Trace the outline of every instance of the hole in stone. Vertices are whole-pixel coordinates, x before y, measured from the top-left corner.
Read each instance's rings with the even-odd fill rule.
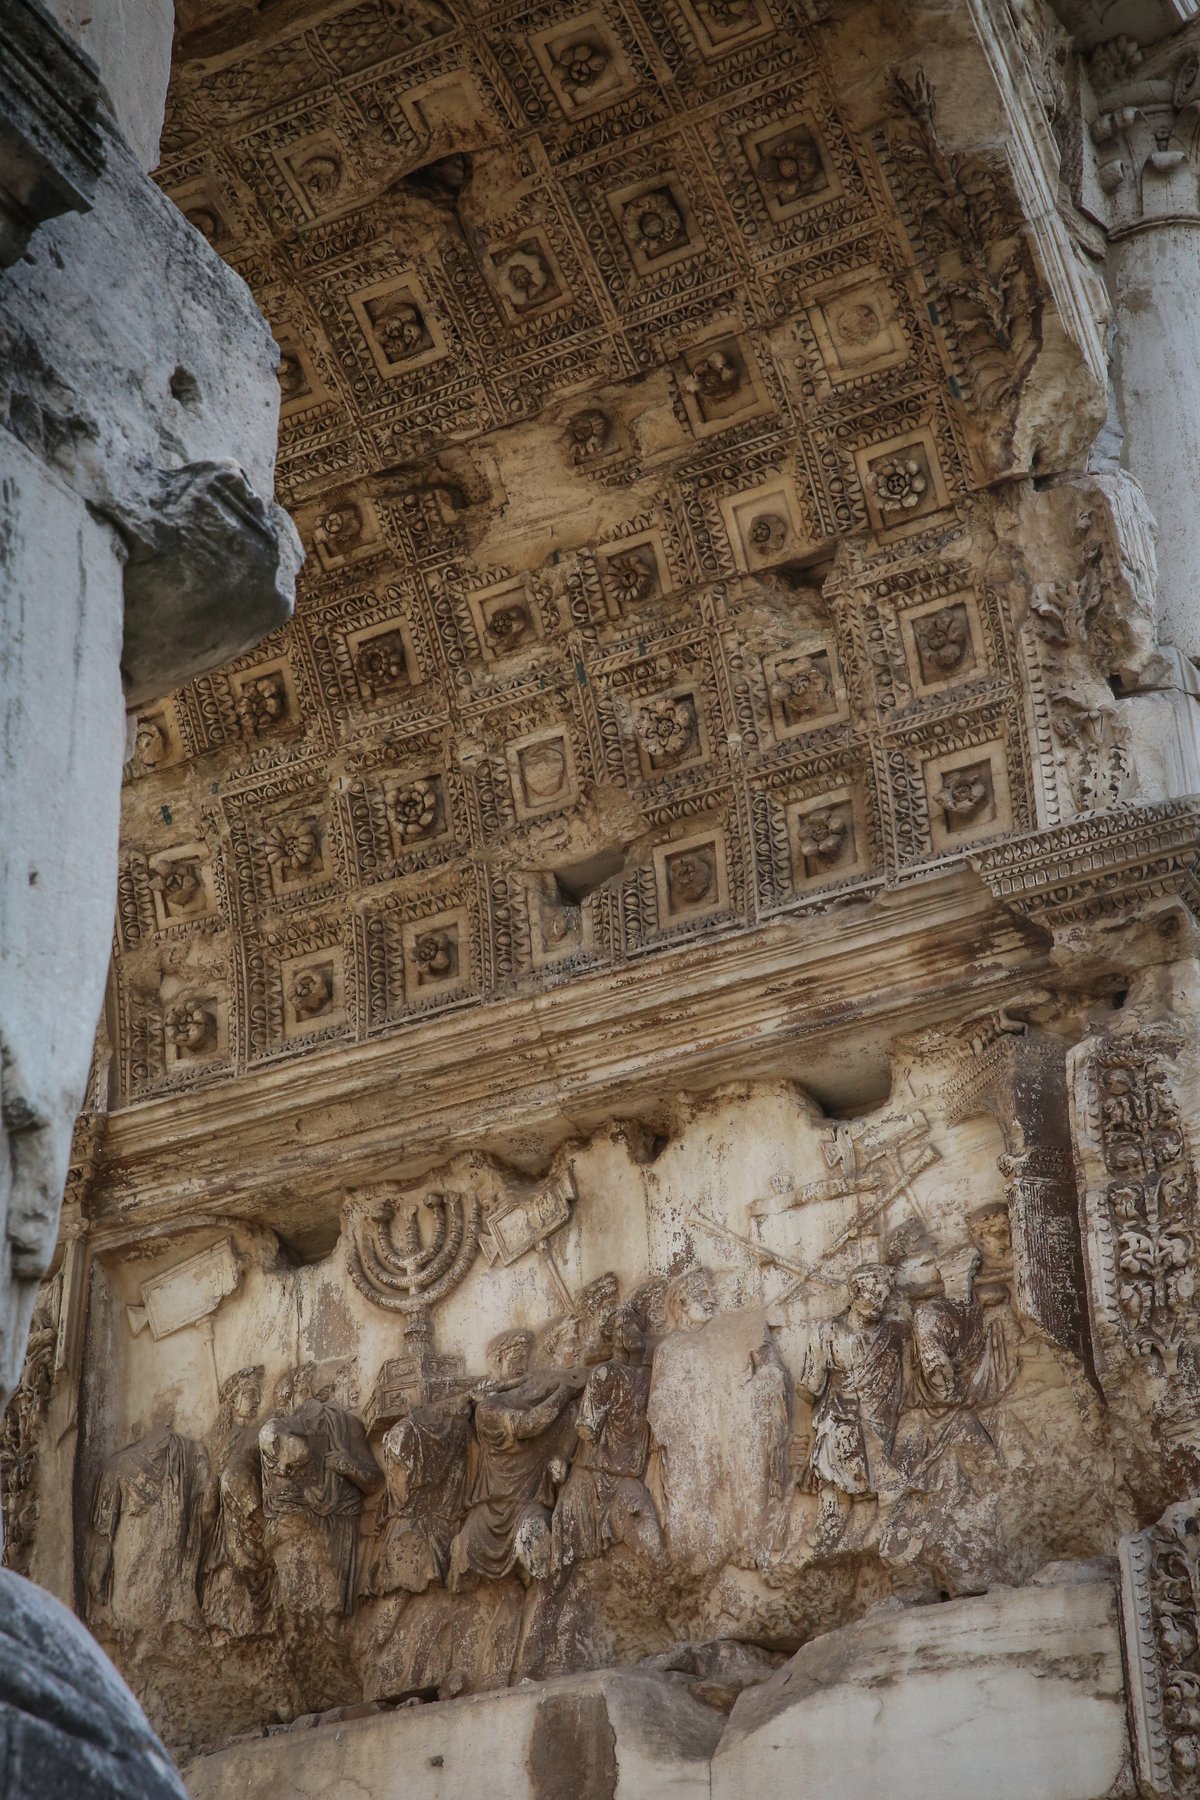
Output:
[[[401,1690],[396,1693],[382,1697],[382,1705],[393,1708],[408,1707],[436,1702],[438,1698],[438,1690],[435,1686],[410,1690]]]
[[[1120,1010],[1124,1005],[1127,997],[1128,989],[1122,989],[1114,992],[1111,997],[1111,1003],[1113,1010]]]
[[[456,200],[470,179],[473,165],[471,157],[467,153],[458,152],[434,160],[400,177],[400,185],[415,194],[439,201]]]
[[[832,571],[832,562],[825,554],[812,558],[791,560],[771,567],[770,574],[792,591],[821,589]]]
[[[567,904],[578,905],[597,888],[623,871],[625,864],[624,852],[610,848],[599,851],[591,856],[562,867],[555,872],[555,881],[561,899]]]
[[[335,1218],[329,1221],[322,1221],[286,1234],[277,1230],[276,1235],[283,1261],[290,1267],[306,1266],[324,1261],[335,1249],[340,1233],[339,1221]]]
[[[169,389],[172,396],[179,404],[190,405],[197,404],[201,398],[201,391],[195,376],[181,365],[176,367],[170,379]]]

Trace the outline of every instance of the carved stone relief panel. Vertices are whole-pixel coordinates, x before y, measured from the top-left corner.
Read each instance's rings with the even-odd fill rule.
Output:
[[[1121,1587],[1125,1653],[1130,1685],[1130,1707],[1139,1792],[1168,1800],[1194,1793],[1200,1753],[1197,1731],[1196,1697],[1200,1687],[1197,1647],[1200,1624],[1200,1523],[1194,1498],[1171,1505],[1155,1525],[1120,1540]]]
[[[331,1248],[315,1260],[283,1255],[270,1229],[147,1248],[114,1240],[100,1255],[94,1330],[113,1334],[108,1410],[89,1451],[94,1492],[86,1558],[91,1622],[121,1655],[173,1743],[203,1745],[274,1708],[311,1710],[361,1696],[467,1692],[653,1651],[666,1607],[683,1637],[811,1635],[891,1594],[911,1599],[1026,1579],[1050,1557],[1094,1554],[1128,1518],[1086,1363],[1042,1305],[1044,1244],[1014,1200],[1012,1159],[1062,1126],[1005,1100],[1054,1054],[1051,1042],[988,1028],[1009,1061],[988,1054],[989,1088],[972,1038],[931,1032],[900,1051],[893,1102],[850,1118],[830,1118],[801,1090],[782,1082],[666,1102],[653,1126],[617,1123],[574,1141],[535,1177],[481,1148],[442,1164],[418,1182],[383,1179],[346,1193]],[[675,838],[653,869],[664,913],[687,920],[724,898],[720,832]],[[457,922],[445,914],[404,927],[417,982],[455,981],[443,960]],[[138,1315],[157,1295],[172,1296],[170,1326],[152,1346]],[[224,1657],[198,1680],[196,1654],[214,1641]]]
[[[1195,1356],[1197,1187],[1192,1128],[1196,1074],[1194,1052],[1185,1022],[1191,1016],[1196,968],[1188,961],[1141,977],[1113,1023],[1072,1052],[1074,1139],[1082,1174],[1088,1295],[1099,1372],[1106,1396],[1119,1411],[1138,1455],[1153,1469],[1178,1457],[1194,1460],[1196,1423],[1200,1415],[1200,1379]]]

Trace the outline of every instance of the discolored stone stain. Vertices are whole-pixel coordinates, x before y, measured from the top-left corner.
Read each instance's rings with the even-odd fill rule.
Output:
[[[617,1790],[618,1772],[614,1733],[603,1694],[566,1694],[545,1697],[535,1715],[527,1761],[530,1784],[530,1800],[613,1800]]]

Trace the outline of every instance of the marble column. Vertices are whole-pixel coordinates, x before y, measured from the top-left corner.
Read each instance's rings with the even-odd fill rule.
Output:
[[[1200,108],[1200,27],[1191,27],[1144,49],[1129,37],[1115,38],[1092,53],[1090,69],[1097,110],[1091,122],[1096,186],[1089,203],[1107,225],[1109,281],[1115,324],[1113,375],[1124,432],[1122,460],[1144,490],[1157,524],[1159,638],[1193,658],[1200,654],[1200,534],[1196,522],[1195,472],[1200,465]]]

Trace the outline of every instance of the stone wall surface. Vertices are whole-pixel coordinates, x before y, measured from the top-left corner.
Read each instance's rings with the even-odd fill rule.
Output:
[[[75,1605],[127,1676],[197,1793],[619,1793],[1193,1800],[1200,1791],[1200,1441],[1197,982],[1200,822],[1191,325],[1179,319],[1200,234],[1200,38],[1167,1],[1103,30],[1100,7],[844,0],[330,1],[261,8],[181,4],[157,196],[127,208],[174,245],[167,318],[78,462],[92,516],[122,535],[127,691],[139,714],[125,774],[112,971],[60,1236],[4,1439],[9,1558]],[[270,506],[262,328],[250,380],[231,374],[221,328],[180,335],[197,310],[251,320],[248,300],[211,251],[245,279],[280,348],[277,485],[307,551],[293,620],[216,660],[208,627],[277,588],[288,535]],[[9,414],[27,450],[63,415],[27,397],[19,361]],[[166,592],[187,608],[193,662],[164,677]],[[109,234],[120,319],[155,299]],[[53,264],[15,264],[27,309],[48,296]],[[221,434],[257,432],[240,487]]]
[[[511,1800],[656,1800],[692,1794],[729,1800],[855,1800],[874,1792],[942,1800],[1114,1800],[1133,1794],[1114,1592],[1110,1577],[1093,1572],[1074,1585],[1041,1585],[928,1608],[876,1612],[858,1625],[823,1635],[735,1702],[730,1718],[693,1697],[688,1677],[639,1671],[557,1679],[497,1695],[290,1727],[201,1758],[185,1771],[192,1800],[287,1793],[341,1800],[366,1792],[379,1799],[470,1800],[483,1785]]]

